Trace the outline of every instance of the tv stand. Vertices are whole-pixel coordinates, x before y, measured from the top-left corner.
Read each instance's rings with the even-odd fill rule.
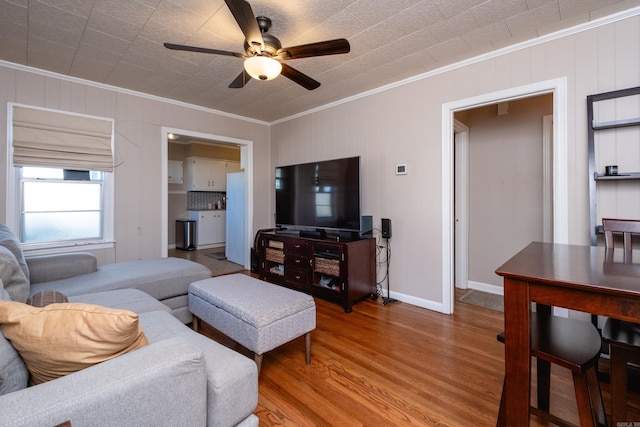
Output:
[[[356,302],[368,297],[372,299],[377,299],[375,260],[375,239],[363,239],[351,241],[341,241],[337,239],[296,236],[273,233],[265,233],[260,235],[258,242],[260,256],[259,277],[263,280],[297,290],[338,303],[349,313]]]
[[[276,230],[274,234],[283,235],[299,236],[300,234],[299,230],[295,230],[283,228],[278,230]]]

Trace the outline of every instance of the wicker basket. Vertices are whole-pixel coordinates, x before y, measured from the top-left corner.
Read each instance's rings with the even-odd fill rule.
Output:
[[[319,257],[315,257],[315,271],[318,272],[334,276],[340,276],[340,264],[339,260],[335,260],[324,258]]]
[[[284,253],[282,250],[278,250],[269,248],[266,248],[266,260],[279,263],[284,263]]]
[[[284,242],[280,241],[273,240],[269,240],[268,243],[268,247],[283,250],[284,248]]]

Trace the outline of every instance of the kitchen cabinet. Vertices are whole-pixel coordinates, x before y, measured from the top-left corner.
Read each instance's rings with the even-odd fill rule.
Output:
[[[168,183],[173,184],[183,184],[183,161],[169,160],[168,163]]]
[[[193,157],[187,157],[187,178],[188,190],[193,191],[226,191],[226,161],[207,158]]]
[[[217,246],[224,245],[226,238],[226,211],[222,210],[204,210],[202,211],[190,211],[190,219],[196,221],[196,249],[200,249]]]

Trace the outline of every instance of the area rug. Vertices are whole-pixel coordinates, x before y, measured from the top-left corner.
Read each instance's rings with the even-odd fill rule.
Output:
[[[476,290],[470,290],[466,294],[459,298],[459,301],[465,303],[487,308],[490,309],[503,312],[504,310],[504,300],[502,295],[493,294]]]
[[[206,253],[205,255],[211,258],[218,260],[226,260],[225,252],[219,251],[221,252],[214,252]]]

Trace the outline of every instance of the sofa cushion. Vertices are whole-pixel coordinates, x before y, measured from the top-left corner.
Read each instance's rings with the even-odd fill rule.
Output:
[[[28,383],[29,375],[28,371],[22,359],[18,353],[8,340],[4,336],[0,327],[0,395],[6,394],[26,388]],[[0,283],[0,300],[5,301],[10,301],[10,297]]]
[[[97,271],[97,257],[93,254],[89,252],[73,252],[34,256],[30,256],[26,258],[26,263],[29,270],[30,280],[31,287],[36,284],[58,280],[85,274],[93,273]]]
[[[140,314],[140,323],[152,346],[159,342],[176,337],[181,337],[203,352],[206,361],[208,406],[207,427],[213,427],[234,426],[252,414],[257,405],[258,399],[258,381],[257,366],[253,360],[198,333],[192,331],[174,317],[164,312],[155,311]]]
[[[112,309],[84,303],[52,304],[39,308],[16,302],[0,301],[0,325],[6,338],[10,340],[23,359],[31,375],[30,384],[39,384],[71,373],[149,344],[138,322],[138,315],[129,311]]]
[[[106,291],[68,297],[69,302],[78,302],[98,305],[115,309],[128,310],[138,314],[151,311],[164,311],[171,312],[170,308],[149,295],[136,289],[119,289],[121,290]]]
[[[0,246],[0,278],[4,284],[4,288],[7,292],[12,300],[23,303],[27,301],[30,290],[29,282],[27,277],[12,252],[4,246]]]
[[[58,280],[35,284],[31,286],[31,293],[49,289],[58,290],[69,297],[96,292],[132,288],[138,289],[161,301],[165,299],[188,294],[188,287],[191,282],[211,277],[211,271],[204,266],[189,260],[169,257],[165,258],[148,259],[107,264],[100,267],[96,272]]]
[[[28,281],[30,280],[30,276],[28,267],[22,249],[22,247],[14,232],[4,224],[0,224],[0,245],[6,248],[12,252],[25,275]]]

